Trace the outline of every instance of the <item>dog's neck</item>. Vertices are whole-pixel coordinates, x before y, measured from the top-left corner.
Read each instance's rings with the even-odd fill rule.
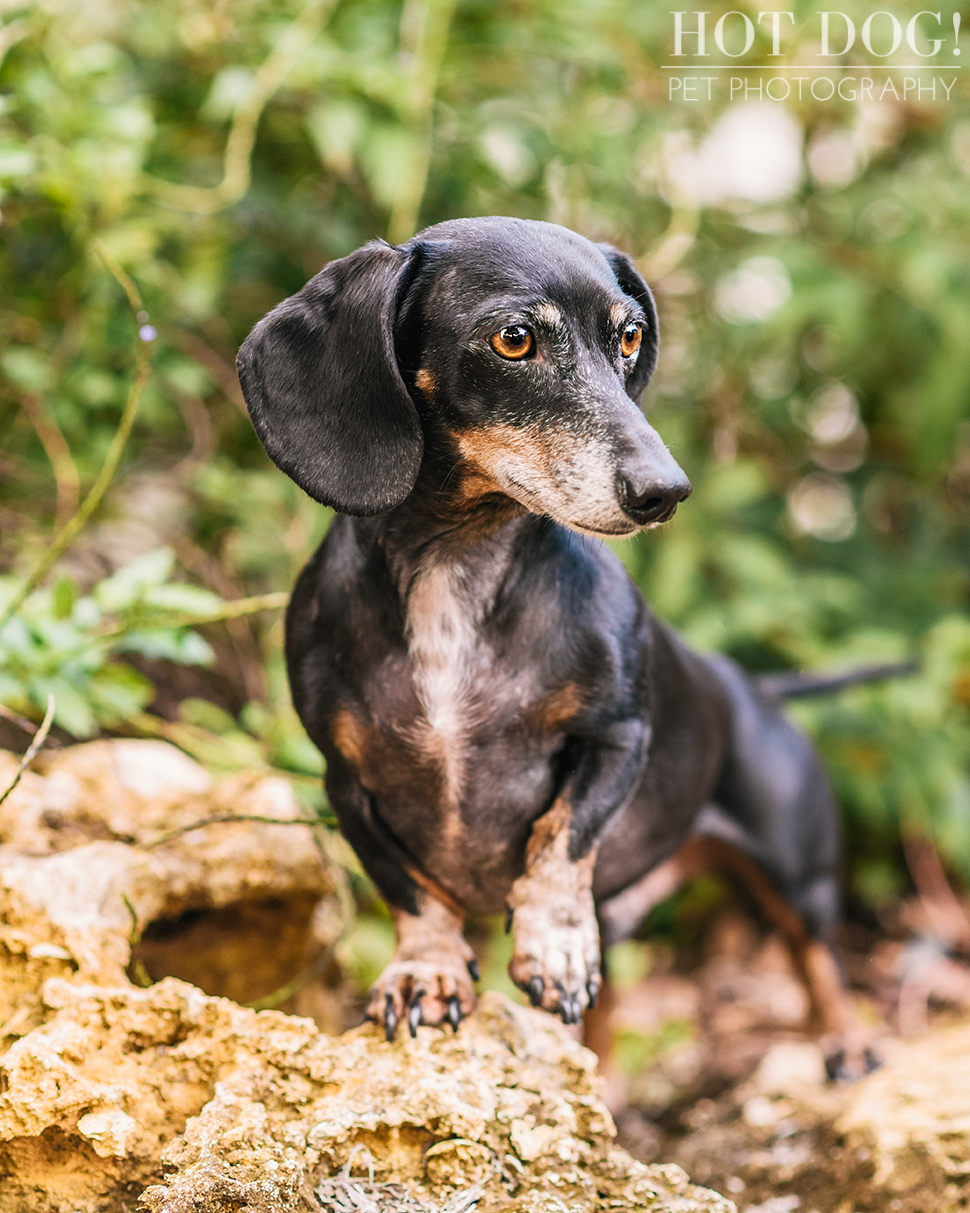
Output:
[[[459,479],[445,486],[441,478],[422,471],[414,490],[403,503],[383,518],[380,543],[402,601],[406,602],[420,573],[433,565],[448,566],[464,570],[464,577],[477,582],[483,599],[492,598],[514,558],[524,530],[542,521],[510,498],[495,493],[470,503]]]

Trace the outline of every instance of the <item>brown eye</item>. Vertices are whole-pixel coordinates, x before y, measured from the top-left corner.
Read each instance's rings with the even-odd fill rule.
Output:
[[[532,332],[523,325],[511,325],[492,335],[489,340],[493,349],[502,357],[511,360],[520,360],[526,358],[533,351],[535,344]]]
[[[625,358],[629,358],[637,352],[640,346],[642,338],[642,331],[639,325],[632,322],[626,326],[621,335],[621,350],[622,354]]]

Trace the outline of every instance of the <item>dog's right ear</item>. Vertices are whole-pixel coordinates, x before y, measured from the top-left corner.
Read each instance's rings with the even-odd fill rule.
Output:
[[[281,303],[255,327],[239,351],[236,368],[254,427],[271,459],[314,499],[343,513],[365,516],[384,513],[401,503],[413,489],[423,454],[423,438],[418,416],[399,371],[394,352],[393,327],[397,309],[421,265],[421,247],[400,248],[374,242],[329,265],[295,295]]]

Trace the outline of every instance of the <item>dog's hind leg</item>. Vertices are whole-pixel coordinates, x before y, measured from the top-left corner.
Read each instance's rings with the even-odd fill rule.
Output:
[[[802,916],[781,895],[761,865],[737,845],[719,837],[695,835],[670,858],[627,889],[598,906],[599,920],[604,946],[630,936],[655,906],[678,890],[684,883],[701,875],[719,872],[733,877],[754,900],[766,921],[778,930],[790,949],[794,965],[809,995],[814,1028],[819,1035],[830,1078],[855,1078],[874,1068],[877,1063],[868,1043],[868,1035],[858,1029],[855,1012],[842,980],[838,963],[827,941],[812,936]],[[587,1023],[587,1042],[597,1053],[608,1076],[609,1037],[601,1016]],[[830,890],[814,890],[817,899],[829,895]],[[603,992],[609,1002],[607,970]],[[710,823],[714,814],[703,814],[702,821]]]
[[[760,695],[734,663],[718,657],[707,659],[731,701],[731,748],[711,803],[699,814],[691,837],[671,858],[598,907],[600,926],[605,945],[632,934],[649,910],[687,880],[710,870],[727,871],[752,895],[766,918],[784,936],[807,990],[831,1076],[858,1077],[876,1064],[865,1033],[857,1027],[855,1013],[832,949],[840,911],[839,880],[841,841],[837,811],[820,761],[806,738],[784,717],[777,704]]]
[[[707,850],[718,866],[733,871],[787,941],[811,999],[831,1075],[856,1078],[874,1066],[874,1057],[866,1044],[867,1034],[857,1027],[855,1013],[832,949],[840,915],[841,830],[837,810],[822,764],[807,738],[791,724],[775,702],[762,695],[733,663],[722,657],[708,658],[731,702],[732,746],[713,797],[716,804],[703,811],[695,825],[693,845]]]

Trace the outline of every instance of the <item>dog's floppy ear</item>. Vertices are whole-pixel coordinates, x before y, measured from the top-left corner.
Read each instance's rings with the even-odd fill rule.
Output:
[[[240,349],[236,364],[253,425],[271,459],[314,499],[343,513],[366,516],[384,513],[401,503],[414,486],[423,453],[423,437],[418,417],[396,362],[393,341],[394,316],[422,260],[420,246],[408,250],[375,242],[328,266],[295,295],[281,303],[255,327]]]
[[[636,402],[646,386],[656,366],[659,341],[659,333],[657,315],[652,293],[628,256],[611,245],[601,243],[598,247],[612,267],[618,283],[623,292],[637,301],[644,312],[643,337],[635,369],[627,384],[626,390],[629,396]]]

